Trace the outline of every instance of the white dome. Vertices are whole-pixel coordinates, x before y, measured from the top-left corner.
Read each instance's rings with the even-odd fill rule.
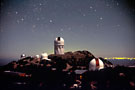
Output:
[[[21,59],[26,57],[25,53],[24,55],[23,53],[20,58],[21,58]]]
[[[44,60],[52,61],[50,60],[52,59],[48,59],[48,54],[46,53],[42,53],[41,55],[41,59]]]
[[[61,37],[57,37],[54,41],[55,45],[64,45],[64,39]]]
[[[40,56],[38,55],[34,56],[37,58],[40,58]]]
[[[104,68],[104,63],[102,62],[103,61],[98,58],[95,58],[91,60],[89,64],[89,70],[92,71],[99,70]]]
[[[41,55],[41,59],[48,59],[48,54],[46,53],[42,53]]]

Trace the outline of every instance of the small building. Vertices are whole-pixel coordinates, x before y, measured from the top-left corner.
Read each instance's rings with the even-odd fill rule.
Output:
[[[22,59],[26,58],[26,55],[24,54],[23,53],[20,57],[20,59]]]
[[[46,60],[51,61],[51,59],[48,59],[48,54],[46,53],[42,53],[41,56],[41,60]]]
[[[89,64],[89,71],[93,71],[97,70],[104,69],[104,65],[103,61],[98,58],[95,58],[91,60]]]
[[[64,39],[61,37],[57,37],[54,41],[54,53],[57,54],[64,54]]]
[[[40,55],[36,55],[35,58],[38,60],[36,61],[40,61]]]
[[[41,57],[38,55],[35,56],[37,59]]]

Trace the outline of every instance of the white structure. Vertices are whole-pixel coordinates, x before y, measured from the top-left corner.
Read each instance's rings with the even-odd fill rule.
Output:
[[[57,37],[54,41],[54,53],[57,54],[64,54],[64,39],[61,37]]]
[[[46,53],[42,53],[41,56],[41,60],[46,60],[51,61],[51,59],[48,59],[48,54]]]
[[[20,59],[26,58],[26,55],[24,54],[23,53],[20,57]]]
[[[40,61],[40,57],[41,56],[37,55],[34,57],[38,60],[36,61]]]
[[[89,64],[89,71],[93,71],[97,70],[104,69],[104,65],[103,61],[98,58],[95,58],[91,60]]]
[[[35,58],[39,59],[41,57],[38,55],[36,55]]]

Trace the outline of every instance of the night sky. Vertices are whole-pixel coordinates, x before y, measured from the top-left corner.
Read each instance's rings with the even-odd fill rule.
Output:
[[[39,54],[39,56],[42,52],[46,52],[49,54],[53,53],[54,47],[53,48],[54,39],[59,36],[63,37],[65,41],[65,52],[69,51],[86,50],[90,51],[92,53],[97,57],[117,57],[115,56],[135,57],[135,7],[134,9],[135,4],[135,0],[1,0],[0,21],[0,58],[15,58],[15,59],[19,58],[22,53],[24,53],[27,55],[34,55]]]

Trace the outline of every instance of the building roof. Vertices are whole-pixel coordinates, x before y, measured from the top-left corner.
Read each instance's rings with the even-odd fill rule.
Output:
[[[89,69],[90,71],[93,70],[91,71],[99,70],[104,68],[104,64],[103,61],[98,58],[95,58],[91,60],[89,64]]]

